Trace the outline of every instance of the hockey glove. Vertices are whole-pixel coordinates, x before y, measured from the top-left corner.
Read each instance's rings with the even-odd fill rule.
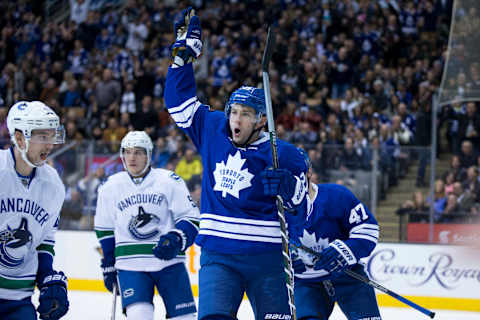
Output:
[[[104,259],[102,259],[101,267],[103,272],[104,284],[108,291],[113,292],[113,288],[114,284],[117,288],[119,288],[117,280],[117,271],[115,267],[114,266],[114,262],[112,261],[108,261],[108,262]],[[120,290],[117,290],[117,296],[119,291]]]
[[[178,255],[184,248],[184,242],[181,235],[176,231],[171,231],[166,234],[161,236],[156,246],[152,250],[154,255],[158,258],[164,260],[168,260],[172,259]]]
[[[322,251],[319,259],[315,262],[314,269],[316,270],[320,270],[322,269],[328,272],[334,277],[341,275],[346,268],[350,265],[357,263],[357,260],[353,253],[350,249],[343,241],[339,240],[335,240],[326,248]]]
[[[176,40],[171,48],[172,56],[174,60],[174,65],[178,66],[182,66],[187,63],[190,63],[197,59],[201,54],[203,44],[201,40],[201,30],[200,21],[194,10],[190,7],[183,10],[179,20],[175,21],[174,26],[176,36]]]
[[[301,259],[296,259],[292,261],[292,265],[294,272],[294,274],[300,274],[306,271],[306,266]]]
[[[57,272],[53,271],[46,276],[37,284],[40,291],[38,311],[40,315],[40,319],[56,320],[59,319],[66,314],[69,308],[69,303],[67,295],[67,278],[63,272]]]
[[[296,177],[288,169],[274,169],[270,168],[265,170],[261,173],[262,183],[264,186],[264,195],[276,197],[277,195],[282,198],[284,206],[287,210],[292,210],[302,202],[306,193],[306,180],[303,174],[301,178]]]

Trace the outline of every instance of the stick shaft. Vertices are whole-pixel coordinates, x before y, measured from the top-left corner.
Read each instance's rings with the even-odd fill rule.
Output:
[[[366,284],[371,286],[376,289],[383,292],[396,299],[417,310],[430,317],[434,319],[435,313],[421,306],[398,294],[384,287],[378,283],[353,271],[349,269],[345,269],[345,273],[350,276]],[[311,254],[318,258],[322,255],[310,248],[303,245],[297,246],[299,245],[291,244],[295,247]]]
[[[273,116],[273,111],[270,90],[270,84],[268,71],[268,67],[274,47],[274,31],[269,27],[267,37],[267,41],[262,61],[262,72],[264,92],[265,96],[267,121],[272,155],[272,162],[274,169],[278,169],[279,165],[277,149],[277,140]],[[296,320],[296,312],[294,300],[293,279],[293,273],[288,244],[289,243],[284,209],[283,206],[283,201],[281,197],[277,196],[276,202],[282,241],[282,252],[284,265],[284,269],[286,276],[286,283],[288,295],[288,301],[292,318],[294,320]]]
[[[117,293],[118,289],[116,284],[113,284],[113,293],[112,304],[111,315],[110,319],[113,320],[115,320],[116,316],[116,309]]]

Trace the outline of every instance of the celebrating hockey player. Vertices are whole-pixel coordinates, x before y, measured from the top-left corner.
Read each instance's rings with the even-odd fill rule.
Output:
[[[359,263],[359,259],[368,256],[376,246],[379,234],[379,228],[376,220],[367,207],[356,198],[348,189],[340,185],[332,184],[321,184],[317,185],[309,182],[309,191],[308,195],[313,203],[313,210],[296,216],[290,219],[290,241],[294,244],[305,246],[321,254],[319,260],[309,253],[297,248],[292,250],[296,255],[293,264],[295,275],[295,300],[298,319],[307,320],[327,320],[333,311],[334,304],[336,301],[349,320],[381,320],[375,294],[372,287],[343,273],[346,267],[367,278],[363,265]],[[307,164],[310,164],[305,154]]]
[[[244,86],[233,92],[226,104],[225,112],[210,111],[208,106],[198,101],[193,70],[191,62],[200,56],[202,47],[200,21],[191,8],[182,11],[182,20],[175,22],[176,41],[172,47],[173,63],[169,69],[166,81],[165,100],[168,110],[178,126],[184,130],[191,139],[202,157],[203,168],[200,230],[195,243],[202,247],[200,260],[201,268],[199,272],[199,319],[235,319],[245,291],[252,306],[256,319],[291,319],[282,257],[280,228],[274,197],[280,194],[288,210],[306,211],[307,169],[302,155],[297,148],[283,141],[278,141],[278,149],[280,169],[273,171],[269,138],[262,130],[266,121],[266,109],[263,89]],[[268,185],[269,194],[265,194],[262,180]]]
[[[54,145],[64,143],[64,131],[55,112],[40,101],[22,101],[12,105],[7,117],[7,125],[13,146],[9,149],[0,151],[0,282],[0,319],[17,319],[28,320],[37,319],[37,314],[31,299],[36,284],[40,291],[38,311],[41,319],[59,319],[68,312],[69,305],[67,294],[67,280],[63,272],[54,271],[52,265],[54,255],[55,233],[58,227],[60,211],[65,197],[65,188],[56,171],[45,162]]]
[[[184,263],[185,257],[184,252],[193,242],[198,232],[198,209],[193,201],[183,180],[173,172],[163,169],[151,169],[151,160],[153,145],[149,136],[143,131],[134,131],[128,133],[121,141],[120,156],[126,171],[112,175],[99,189],[95,223],[95,230],[103,251],[102,267],[105,287],[111,292],[116,285],[122,298],[122,306],[129,320],[146,320],[153,319],[154,312],[153,303],[154,286],[158,290],[166,307],[167,319],[196,320],[196,308],[186,268]]]

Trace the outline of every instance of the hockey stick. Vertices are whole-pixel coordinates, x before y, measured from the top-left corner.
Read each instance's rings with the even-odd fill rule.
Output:
[[[423,307],[392,291],[384,287],[378,283],[353,271],[349,269],[345,269],[345,273],[350,276],[382,292],[387,294],[392,297],[396,299],[417,310],[433,319],[435,317],[435,313]],[[294,247],[302,250],[313,255],[318,258],[322,255],[312,249],[301,244],[297,245],[292,243],[289,243]]]
[[[274,169],[278,169],[279,165],[277,150],[277,140],[273,115],[272,104],[270,92],[270,84],[268,70],[275,43],[275,34],[271,27],[268,28],[267,40],[262,60],[262,67],[263,85],[266,103],[266,112],[272,157],[272,161]],[[296,320],[296,310],[294,300],[292,263],[290,257],[288,243],[289,243],[286,225],[285,215],[282,198],[277,195],[276,203],[280,227],[282,242],[282,250],[284,269],[286,276],[288,296],[288,301],[292,318],[294,320]]]
[[[117,286],[114,282],[113,287],[113,297],[112,304],[111,315],[110,319],[113,320],[115,320],[116,316],[116,310],[117,292]]]

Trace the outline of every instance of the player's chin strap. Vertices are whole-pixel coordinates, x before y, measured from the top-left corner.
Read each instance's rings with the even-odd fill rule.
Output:
[[[264,126],[262,126],[253,130],[246,140],[246,142],[242,144],[235,143],[232,138],[232,141],[233,143],[236,147],[241,148],[245,148],[250,144],[248,143],[254,135],[256,133],[261,131]],[[229,125],[230,134],[232,135],[232,131]],[[255,123],[257,123],[256,121]]]
[[[30,167],[35,168],[39,167],[45,164],[46,160],[41,161],[38,165],[33,164],[28,158],[27,155],[28,150],[29,146],[29,139],[25,138],[25,149],[21,149],[18,144],[16,140],[17,139],[14,139],[14,143],[17,148],[20,152],[22,158]]]

